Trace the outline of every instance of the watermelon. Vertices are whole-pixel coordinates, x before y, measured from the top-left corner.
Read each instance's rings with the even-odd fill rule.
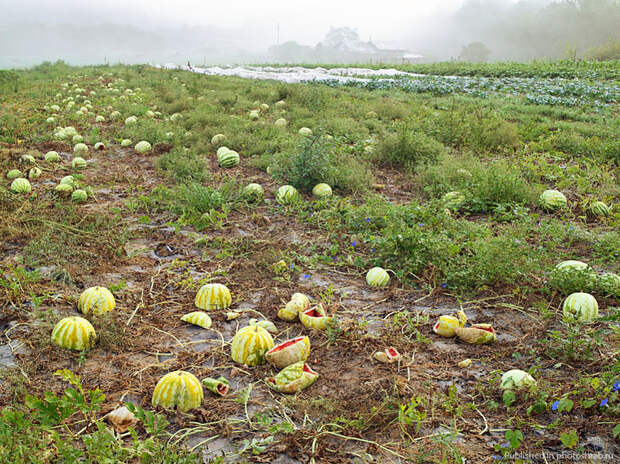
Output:
[[[240,158],[238,153],[234,151],[230,150],[220,155],[222,156],[218,155],[218,163],[220,167],[225,168],[231,168],[237,166],[239,163]]]
[[[232,297],[229,289],[225,285],[217,283],[213,283],[209,284],[206,284],[201,287],[197,293],[195,299],[195,305],[200,309],[208,310],[227,309],[232,303]]]
[[[594,320],[598,317],[598,304],[595,298],[590,294],[582,292],[578,292],[570,295],[566,298],[563,304],[563,314],[566,319],[575,319],[581,322],[590,322]]]
[[[300,195],[298,191],[294,187],[290,185],[284,185],[279,188],[276,192],[275,196],[277,202],[281,205],[288,205],[296,202],[300,200]]]
[[[332,196],[332,190],[331,188],[328,184],[324,183],[319,183],[313,188],[312,192],[316,197],[320,198],[324,198]]]
[[[61,319],[55,326],[52,332],[51,339],[53,343],[61,347],[79,351],[87,349],[92,347],[96,340],[96,334],[95,330],[88,320],[78,316],[72,316]]]
[[[526,372],[522,370],[517,369],[513,369],[506,372],[502,375],[500,387],[501,389],[506,390],[520,389],[526,387],[537,384],[535,380],[531,375]]]
[[[204,393],[201,382],[192,374],[184,371],[174,371],[163,376],[157,383],[153,392],[152,399],[152,403],[153,407],[162,406],[163,408],[170,409],[176,407],[179,411],[184,412],[197,408],[203,403]]]
[[[606,272],[599,276],[596,283],[596,287],[599,293],[603,295],[620,297],[620,276],[614,273]]]
[[[72,201],[79,203],[83,202],[87,200],[88,196],[86,191],[82,189],[76,189],[72,194]]]
[[[589,291],[594,287],[596,280],[596,272],[588,265],[580,261],[572,260],[568,260],[560,263],[554,268],[550,275],[549,284],[551,287],[561,291],[565,294],[582,291]]]
[[[371,287],[384,287],[388,285],[390,281],[390,278],[387,272],[383,268],[379,267],[374,267],[367,272],[366,277],[367,284]]]
[[[137,153],[143,154],[149,152],[152,148],[151,144],[147,141],[141,141],[136,144],[134,148]]]
[[[10,187],[11,191],[15,193],[30,193],[32,189],[30,182],[26,179],[21,177],[13,180]]]
[[[546,190],[539,196],[539,203],[542,208],[548,211],[554,211],[566,207],[567,203],[566,197],[560,192],[556,190]]]
[[[113,295],[107,288],[98,286],[88,288],[82,292],[78,300],[78,309],[81,313],[86,314],[91,313],[96,315],[100,315],[115,309],[116,303]]]
[[[265,360],[265,355],[270,349],[274,347],[274,342],[272,337],[267,330],[257,325],[251,325],[243,328],[238,331],[233,338],[231,344],[231,356],[234,361],[241,364],[245,364],[249,366],[255,366],[264,364]]]
[[[246,186],[243,191],[243,195],[248,201],[257,202],[263,199],[264,192],[262,187],[260,184],[252,183]]]
[[[12,180],[23,176],[21,171],[17,169],[13,169],[13,170],[8,171],[7,175],[7,179]]]
[[[611,213],[611,208],[603,202],[599,201],[594,201],[596,202],[591,203],[588,209],[588,211],[592,216],[597,217],[608,217]]]
[[[72,161],[72,167],[75,169],[82,169],[86,167],[86,161],[81,157],[75,157]]]

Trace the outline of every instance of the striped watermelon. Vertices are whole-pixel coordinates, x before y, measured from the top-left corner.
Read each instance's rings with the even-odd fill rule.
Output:
[[[328,184],[324,183],[320,183],[315,186],[312,191],[313,195],[314,195],[319,198],[324,198],[332,196],[332,189]]]
[[[81,157],[75,157],[72,161],[72,167],[75,169],[82,169],[86,167],[86,161]]]
[[[220,133],[213,136],[211,140],[211,145],[216,146],[221,145],[219,144],[223,143],[226,138],[226,136],[225,135]]]
[[[304,361],[308,359],[310,348],[310,339],[306,336],[300,336],[286,341],[277,345],[268,351],[265,355],[267,362],[280,369],[284,368],[299,361]]]
[[[209,329],[212,325],[212,321],[208,314],[202,311],[195,311],[190,313],[186,314],[181,317],[181,320],[201,327],[205,329]]]
[[[239,163],[240,158],[238,153],[234,151],[230,150],[218,156],[218,163],[220,167],[225,168],[231,168],[237,166]]]
[[[199,309],[209,310],[226,309],[231,305],[232,301],[231,293],[225,285],[217,283],[203,285],[199,290],[195,298],[195,304]]]
[[[294,187],[290,185],[284,185],[279,188],[276,192],[276,201],[281,205],[288,205],[294,203],[300,199],[300,195],[298,191]]]
[[[162,406],[163,408],[170,409],[175,407],[182,412],[186,412],[192,409],[199,407],[202,403],[204,396],[202,385],[198,379],[191,373],[184,371],[174,371],[163,376],[157,383],[152,396],[152,403],[153,407]]]
[[[611,208],[603,202],[599,201],[592,202],[588,210],[588,211],[592,216],[597,217],[608,217],[611,213]]]
[[[22,172],[21,171],[17,169],[12,169],[14,170],[10,170],[7,174],[7,179],[12,180],[23,176]]]
[[[322,304],[318,304],[318,305],[312,308],[305,311],[299,313],[299,318],[303,325],[307,328],[318,330],[322,330],[326,329],[329,322],[330,322],[333,317],[327,316],[326,312]]]
[[[110,291],[104,287],[97,286],[88,288],[81,293],[78,302],[78,310],[84,314],[92,313],[96,315],[100,315],[107,312],[115,309],[116,305],[114,297]]]
[[[249,201],[254,201],[256,202],[262,200],[264,193],[264,191],[261,185],[256,183],[250,183],[244,188],[243,192],[243,196]]]
[[[256,366],[265,363],[265,353],[274,347],[274,342],[272,337],[267,330],[257,325],[251,325],[243,328],[238,331],[232,339],[231,348],[231,356],[234,361],[241,364],[245,364],[251,366]]]
[[[578,292],[570,295],[566,298],[563,304],[563,314],[565,318],[573,318],[582,322],[590,322],[594,320],[598,317],[598,304],[595,298],[590,294],[582,292]]]
[[[53,343],[64,348],[81,351],[82,350],[90,348],[94,345],[96,338],[95,330],[88,320],[78,316],[70,316],[62,319],[57,323],[52,332],[51,339]]]
[[[21,177],[13,180],[10,187],[11,191],[15,193],[30,193],[32,189],[30,182],[26,179]]]
[[[267,385],[276,390],[282,393],[296,393],[313,384],[319,376],[319,374],[311,369],[304,361],[300,361],[286,367],[274,377],[267,378],[266,381]]]
[[[383,268],[379,267],[374,267],[368,271],[366,276],[366,280],[369,286],[374,287],[384,287],[388,285],[390,280],[388,273]]]
[[[567,200],[565,196],[560,191],[556,190],[546,190],[539,196],[539,203],[542,208],[548,211],[554,211],[561,208],[565,207],[567,204]]]

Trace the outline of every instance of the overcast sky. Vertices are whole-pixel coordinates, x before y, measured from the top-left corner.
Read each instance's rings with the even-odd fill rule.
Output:
[[[221,27],[261,31],[261,36],[273,33],[273,38],[261,37],[261,41],[275,43],[276,25],[280,23],[280,42],[295,40],[313,45],[324,36],[330,26],[347,26],[357,28],[363,40],[396,41],[417,25],[422,26],[427,17],[456,10],[465,0],[381,0],[375,1],[353,0],[315,0],[311,1],[275,0],[99,0],[0,0],[0,22],[19,23],[26,21],[49,23],[80,23],[85,24],[109,22],[149,26],[172,25],[217,25]]]

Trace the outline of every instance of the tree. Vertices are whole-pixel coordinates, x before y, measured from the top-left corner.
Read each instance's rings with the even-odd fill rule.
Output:
[[[461,60],[471,62],[486,62],[491,52],[483,42],[477,41],[478,42],[473,42],[465,46],[463,46],[459,57]]]

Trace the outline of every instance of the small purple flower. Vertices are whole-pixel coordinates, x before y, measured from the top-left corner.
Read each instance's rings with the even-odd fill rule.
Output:
[[[557,411],[559,407],[559,400],[556,400],[552,405],[552,409],[553,411]]]
[[[371,218],[367,217],[365,221],[367,222],[365,223],[370,223],[371,222]]]
[[[423,227],[425,224],[422,222],[421,222],[417,224],[419,227]]]
[[[375,248],[371,248],[371,252],[373,253],[377,251],[376,250]]]
[[[507,442],[500,445],[503,448],[508,448],[510,446],[509,442]]]
[[[355,241],[356,240],[352,241],[352,246],[355,248],[357,246],[357,242]]]
[[[441,287],[445,289],[448,286],[446,282],[445,282],[441,284]]]
[[[615,392],[620,391],[620,381],[616,381],[615,383],[614,381],[613,387],[613,391]]]
[[[606,398],[602,400],[600,404],[600,407],[607,406],[609,399],[610,398]]]
[[[315,216],[314,215],[314,212],[310,212],[309,215],[311,217]]]
[[[303,278],[306,279],[310,278],[310,274],[305,274],[304,273]]]
[[[495,460],[502,460],[502,457],[498,455],[492,455],[492,459]]]
[[[294,265],[292,262],[290,265],[290,269],[293,270],[294,269]]]

